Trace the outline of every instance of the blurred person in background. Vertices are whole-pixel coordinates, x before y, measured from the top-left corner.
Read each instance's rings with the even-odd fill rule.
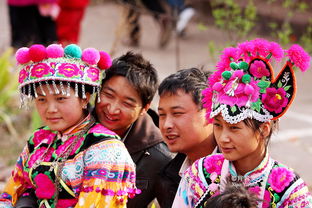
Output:
[[[8,7],[9,11],[10,29],[11,35],[11,45],[15,50],[21,47],[29,46],[35,43],[39,43],[44,45],[48,45],[57,41],[55,18],[57,17],[59,10],[57,4],[57,0],[7,0]]]
[[[81,22],[84,16],[85,10],[89,3],[89,0],[58,0],[58,3],[60,8],[60,12],[56,20],[57,36],[59,44],[60,43],[64,46],[65,46],[72,43],[77,44],[79,41],[80,30],[81,26]]]
[[[149,11],[156,21],[160,29],[158,47],[162,48],[166,47],[170,39],[173,24],[172,19],[168,10],[168,6],[165,1],[161,0],[138,0],[140,1],[132,0],[123,0],[124,5],[123,12],[123,17],[126,29],[126,44],[136,47],[140,46],[141,31],[141,27],[139,22],[142,11],[142,7],[139,6],[142,5]]]
[[[176,21],[175,27],[176,33],[177,31],[178,36],[183,36],[185,35],[185,31],[188,24],[191,19],[195,14],[195,10],[192,6],[191,2],[185,2],[185,0],[167,0],[169,5],[170,5],[173,10],[173,17],[175,17],[175,23]]]

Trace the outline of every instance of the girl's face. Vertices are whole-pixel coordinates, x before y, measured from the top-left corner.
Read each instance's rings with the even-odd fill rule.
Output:
[[[257,162],[262,160],[265,149],[265,144],[264,139],[268,134],[270,130],[269,123],[265,123],[261,124],[259,131],[255,131],[249,127],[242,121],[235,124],[231,124],[226,122],[220,114],[214,118],[213,126],[214,134],[217,142],[220,149],[224,156],[227,160],[239,162],[240,161],[253,161]],[[263,132],[261,136],[259,132]]]
[[[54,91],[51,95],[46,85],[42,85],[42,88],[47,96],[43,95],[41,90],[38,86],[36,90],[38,95],[35,99],[35,104],[38,112],[43,122],[53,130],[63,132],[75,125],[79,123],[84,117],[83,107],[87,105],[90,96],[87,93],[87,99],[82,99],[75,96],[74,90],[70,87],[70,96],[59,94],[54,94]]]

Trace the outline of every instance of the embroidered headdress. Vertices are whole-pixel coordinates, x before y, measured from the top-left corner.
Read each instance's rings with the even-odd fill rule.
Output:
[[[61,93],[65,95],[69,95],[70,85],[74,86],[75,90],[75,95],[78,96],[78,92],[81,92],[83,98],[85,98],[85,87],[93,88],[92,93],[99,93],[100,89],[100,83],[104,74],[100,71],[109,68],[112,62],[110,57],[106,52],[97,50],[93,48],[87,48],[82,51],[79,46],[73,44],[69,45],[64,48],[60,45],[56,44],[52,44],[45,48],[43,45],[35,44],[29,48],[23,47],[16,51],[16,58],[17,62],[20,66],[19,79],[19,88],[21,95],[22,106],[26,98],[37,97],[37,92],[39,89],[44,96],[45,92],[41,89],[43,84],[48,85],[48,89],[51,93],[53,91],[57,94]],[[58,83],[59,89],[57,86]]]
[[[203,99],[204,106],[207,110],[206,118],[210,121],[215,116],[221,113],[225,121],[232,124],[239,122],[247,118],[252,118],[262,122],[278,119],[285,113],[295,97],[296,89],[296,83],[293,66],[299,67],[301,71],[305,71],[309,68],[310,62],[310,56],[298,45],[294,45],[288,50],[284,51],[277,43],[268,41],[263,39],[257,39],[239,44],[235,47],[226,48],[222,53],[216,67],[216,71],[209,77],[209,87],[203,91],[204,98]],[[277,76],[274,78],[272,67],[270,63],[273,58],[277,61],[281,61],[284,56],[288,58],[287,62]]]

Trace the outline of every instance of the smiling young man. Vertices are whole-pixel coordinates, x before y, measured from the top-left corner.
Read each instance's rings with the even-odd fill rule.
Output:
[[[168,190],[168,198],[173,202],[181,177],[186,169],[196,160],[212,153],[216,146],[212,130],[212,125],[207,123],[205,116],[205,110],[202,105],[202,95],[201,91],[207,87],[208,72],[204,72],[196,68],[187,69],[181,70],[165,78],[160,85],[158,91],[160,97],[158,110],[159,116],[159,125],[163,138],[171,152],[176,152],[178,153],[174,159],[165,167],[162,173],[162,181],[161,183],[164,189]]]
[[[145,208],[156,197],[161,207],[169,207],[166,191],[159,189],[159,173],[167,163],[171,160],[172,156],[162,138],[160,131],[154,123],[153,119],[158,120],[157,114],[149,109],[152,100],[158,85],[158,78],[157,73],[153,66],[139,54],[129,52],[124,55],[114,60],[112,66],[106,71],[106,77],[103,79],[100,99],[100,103],[97,103],[95,108],[97,117],[100,123],[109,129],[116,132],[122,139],[132,158],[136,165],[136,182],[137,188],[141,189],[142,193],[128,201],[127,208]],[[149,115],[157,115],[154,118]]]

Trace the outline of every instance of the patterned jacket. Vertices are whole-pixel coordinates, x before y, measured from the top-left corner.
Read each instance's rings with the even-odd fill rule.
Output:
[[[16,202],[19,197],[28,195],[35,191],[39,207],[112,207],[126,207],[127,198],[135,196],[135,166],[126,148],[117,135],[100,124],[96,123],[92,125],[90,129],[81,133],[83,128],[91,121],[88,120],[61,135],[58,132],[52,131],[46,126],[35,131],[28,141],[26,146],[17,161],[15,168],[9,181],[0,197],[0,207],[12,207]],[[59,162],[56,158],[62,158],[64,151],[70,151],[69,155],[61,167]],[[60,166],[62,171],[57,172]],[[83,135],[78,139],[77,135]],[[57,197],[57,205],[54,203]]]
[[[207,200],[209,198],[221,194],[229,177],[233,183],[238,182],[243,183],[248,190],[256,194],[260,200],[258,203],[258,208],[278,207],[287,207],[291,208],[304,207],[312,207],[312,198],[304,181],[292,170],[268,156],[268,153],[258,167],[242,176],[238,176],[232,163],[224,158],[222,154],[218,154],[198,159],[186,172],[186,176],[179,187],[177,195],[175,199],[173,207],[177,207],[181,208],[188,207],[202,208]]]

